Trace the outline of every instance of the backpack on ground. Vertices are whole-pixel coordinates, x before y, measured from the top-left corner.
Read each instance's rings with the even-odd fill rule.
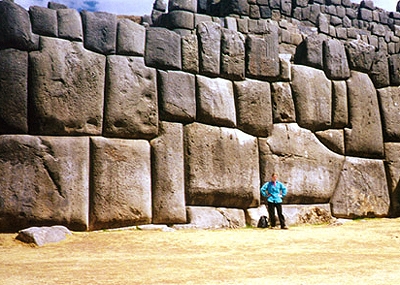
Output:
[[[268,218],[264,215],[262,215],[259,219],[257,226],[259,228],[268,228],[269,224],[268,226]]]

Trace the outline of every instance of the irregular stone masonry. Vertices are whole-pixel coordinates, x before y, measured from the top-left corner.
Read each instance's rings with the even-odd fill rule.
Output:
[[[164,0],[155,0],[151,17],[124,16],[101,12],[77,11],[50,1],[47,7],[32,7],[27,11],[10,0],[3,0],[0,6],[0,232],[20,230],[25,227],[61,224],[73,230],[89,230],[130,226],[151,223],[173,225],[177,228],[202,228],[235,227],[253,223],[263,211],[254,211],[260,204],[259,188],[275,170],[289,189],[285,207],[292,223],[308,220],[305,216],[330,210],[333,216],[345,218],[399,216],[400,127],[400,13],[380,10],[370,0],[355,4],[348,0],[221,0],[212,4],[205,0],[170,0],[167,6]]]

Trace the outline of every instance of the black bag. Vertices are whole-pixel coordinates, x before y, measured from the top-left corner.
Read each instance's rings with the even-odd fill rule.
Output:
[[[257,226],[259,228],[268,228],[269,224],[268,226],[268,218],[264,215],[262,215],[259,220]]]

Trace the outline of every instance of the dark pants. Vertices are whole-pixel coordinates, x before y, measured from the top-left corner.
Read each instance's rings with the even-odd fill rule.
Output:
[[[270,221],[271,227],[275,227],[276,226],[275,211],[275,207],[277,210],[277,212],[281,227],[285,227],[285,219],[282,213],[282,204],[280,203],[274,203],[268,202],[268,210]]]

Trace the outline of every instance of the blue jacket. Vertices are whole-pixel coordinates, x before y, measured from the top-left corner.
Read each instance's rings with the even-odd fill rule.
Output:
[[[266,198],[268,202],[275,203],[282,203],[282,198],[286,197],[287,192],[287,188],[281,182],[277,181],[276,180],[275,186],[272,181],[270,181],[266,183],[261,187],[261,195]]]

